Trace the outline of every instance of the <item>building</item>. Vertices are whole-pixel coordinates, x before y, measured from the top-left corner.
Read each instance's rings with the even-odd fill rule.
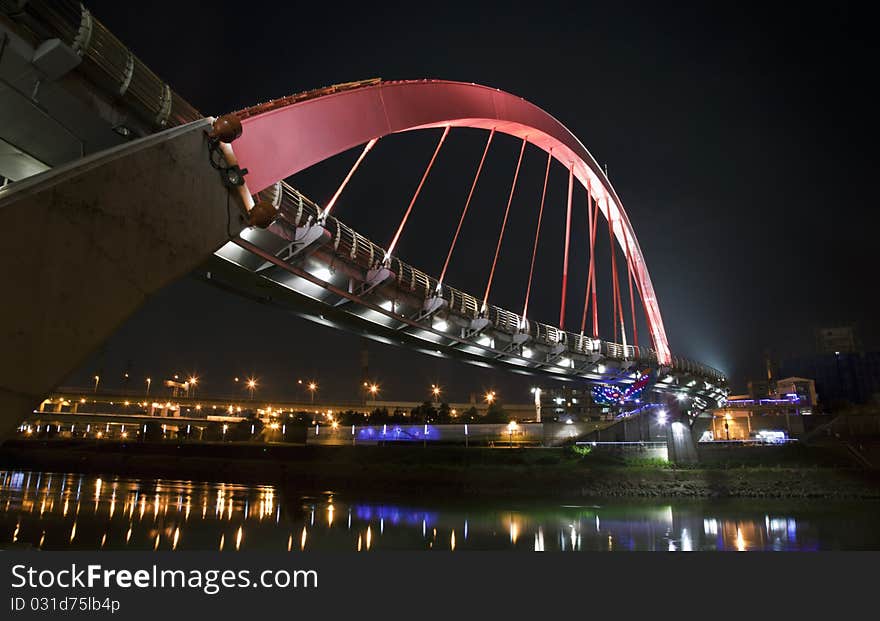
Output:
[[[880,403],[880,352],[848,352],[840,351],[836,353],[824,353],[793,357],[783,360],[780,365],[780,372],[786,375],[802,377],[810,377],[815,379],[815,385],[824,407],[832,410],[846,404],[857,404]]]
[[[592,399],[589,386],[577,386],[566,385],[562,386],[547,386],[533,389],[536,411],[540,411],[541,420],[545,422],[565,421],[570,419],[574,422],[600,419],[608,415],[610,411],[610,407],[595,404]]]
[[[725,406],[711,411],[712,419],[701,440],[745,440],[754,439],[762,434],[782,432],[787,438],[798,437],[806,430],[803,417],[813,415],[816,411],[818,397],[814,381],[803,377],[791,376],[769,383],[765,381],[749,382],[749,394],[731,395]]]
[[[808,415],[813,413],[813,409],[818,405],[818,396],[814,380],[801,377],[787,377],[776,381],[775,388],[775,395],[777,399],[792,398],[796,398],[800,414]]]
[[[854,353],[858,351],[854,328],[851,326],[842,326],[844,327],[825,328],[819,329],[816,334],[817,340],[817,352],[821,354]]]

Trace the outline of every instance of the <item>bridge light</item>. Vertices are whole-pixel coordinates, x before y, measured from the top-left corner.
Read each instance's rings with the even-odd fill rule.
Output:
[[[530,358],[533,356],[533,352],[530,348],[524,347],[522,351],[522,356],[526,358]]]
[[[688,395],[683,393],[680,393],[676,395],[676,399],[680,402],[684,402],[688,400]]]
[[[332,274],[330,270],[324,267],[319,267],[312,272],[312,275],[321,280],[325,282],[329,282],[332,278]]]
[[[446,321],[442,319],[439,319],[434,321],[433,325],[433,329],[440,331],[445,331],[448,329],[448,325]]]

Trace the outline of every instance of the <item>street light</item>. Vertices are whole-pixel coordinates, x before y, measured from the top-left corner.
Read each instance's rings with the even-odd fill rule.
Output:
[[[507,427],[509,434],[509,447],[513,448],[512,447],[512,436],[514,432],[518,429],[518,425],[515,420],[511,420]]]
[[[253,378],[249,378],[247,381],[247,385],[250,395],[250,399],[253,400],[254,396],[254,391],[257,385],[257,381]]]
[[[146,381],[146,394],[148,397],[149,393],[151,384],[151,378],[147,377],[145,381]]]
[[[490,405],[494,402],[496,398],[496,394],[495,391],[489,391],[485,394],[485,398],[486,402]]]
[[[435,401],[439,402],[439,397],[441,392],[441,388],[437,385],[432,383],[431,387],[431,391]]]
[[[368,389],[372,397],[375,397],[379,391],[379,387],[377,384],[373,383],[374,384],[370,384]]]
[[[93,392],[97,393],[99,383],[100,379],[99,375],[95,375],[94,378],[95,381],[94,390]]]
[[[193,375],[189,379],[189,384],[192,389],[192,396],[196,395],[195,394],[195,388],[198,382],[198,377],[197,377]]]
[[[311,403],[314,403],[314,399],[315,391],[317,390],[318,386],[316,382],[312,381],[308,383],[308,389],[310,392],[310,399]]]

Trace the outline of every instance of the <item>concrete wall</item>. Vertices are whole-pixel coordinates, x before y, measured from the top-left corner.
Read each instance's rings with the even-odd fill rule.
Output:
[[[135,141],[12,184],[0,190],[0,210],[5,233],[0,248],[0,289],[5,297],[0,309],[0,341],[5,349],[0,361],[0,439],[4,438],[33,407],[106,340],[152,293],[193,270],[242,227],[239,200],[222,185],[218,172],[211,167],[204,132],[210,121],[204,120]]]

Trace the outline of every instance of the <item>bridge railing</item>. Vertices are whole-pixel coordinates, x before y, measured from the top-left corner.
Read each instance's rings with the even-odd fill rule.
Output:
[[[177,94],[125,46],[79,2],[74,0],[31,0],[25,3],[0,2],[0,10],[39,40],[58,38],[82,57],[81,72],[91,83],[114,98],[120,100],[147,124],[149,131],[180,125],[200,119],[203,115]]]

